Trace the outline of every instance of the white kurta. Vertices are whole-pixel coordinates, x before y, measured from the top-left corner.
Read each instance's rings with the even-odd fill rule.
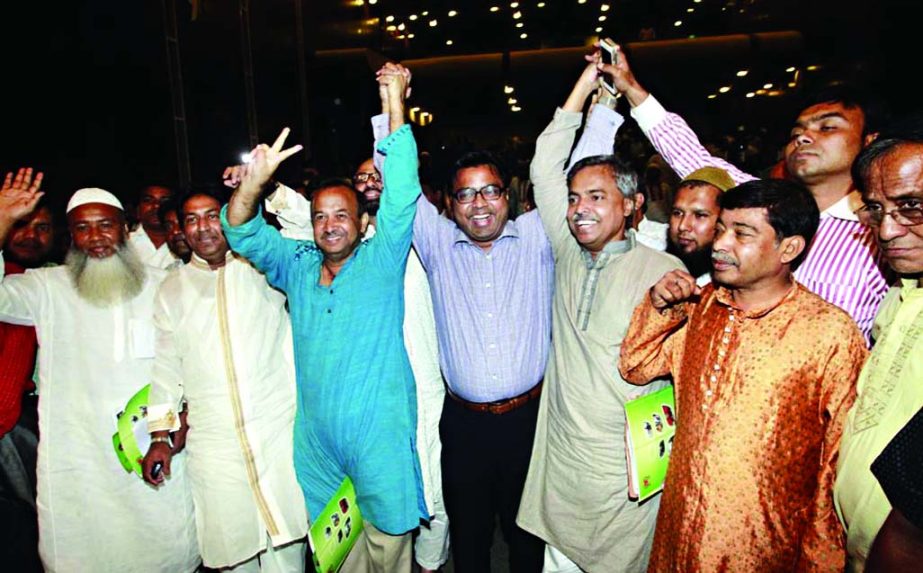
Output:
[[[116,428],[116,415],[133,395],[148,382],[153,359],[153,334],[152,313],[154,293],[164,273],[151,268],[142,292],[131,301],[108,308],[96,308],[79,297],[65,266],[30,270],[21,275],[5,277],[0,284],[0,321],[35,326],[40,348],[38,369],[40,442],[38,447],[37,494],[41,559],[47,572],[105,572],[172,573],[193,571],[199,562],[192,508],[182,454],[174,462],[168,488],[155,489],[121,467],[111,444]]]
[[[165,241],[159,248],[155,246],[144,230],[140,225],[137,229],[129,234],[129,242],[133,245],[142,261],[148,265],[160,269],[167,270],[173,268],[179,259],[173,255]]]
[[[217,568],[236,564],[249,559],[267,547],[267,532],[274,547],[305,537],[307,530],[305,503],[295,475],[293,457],[293,428],[295,412],[295,381],[290,322],[285,307],[285,297],[267,284],[265,277],[244,260],[229,254],[226,265],[213,271],[199,257],[166,277],[155,301],[156,351],[149,411],[150,431],[178,428],[176,413],[183,398],[187,401],[189,432],[187,436],[188,476],[192,486],[200,548],[205,566]]]

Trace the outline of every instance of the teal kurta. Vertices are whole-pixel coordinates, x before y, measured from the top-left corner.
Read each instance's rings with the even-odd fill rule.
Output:
[[[347,474],[355,484],[359,509],[378,529],[398,535],[418,527],[420,518],[427,519],[416,442],[416,402],[414,380],[403,341],[404,275],[410,246],[416,199],[420,193],[416,146],[410,127],[405,125],[382,142],[379,149],[386,157],[384,166],[386,186],[382,196],[375,236],[360,245],[329,287],[318,285],[323,254],[313,243],[285,239],[259,216],[242,225],[230,228],[223,210],[222,221],[230,247],[257,265],[273,285],[287,293],[293,329],[297,382],[297,402],[294,443],[295,468],[310,515],[318,515]]]

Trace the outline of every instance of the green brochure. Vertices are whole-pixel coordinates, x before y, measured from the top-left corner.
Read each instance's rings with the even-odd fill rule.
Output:
[[[642,502],[662,490],[672,448],[677,421],[673,384],[660,390],[625,403],[626,423],[626,449],[628,465],[629,496]]]
[[[309,540],[317,573],[334,573],[339,570],[363,529],[363,519],[356,501],[355,489],[348,475],[326,506],[314,520],[310,529]]]

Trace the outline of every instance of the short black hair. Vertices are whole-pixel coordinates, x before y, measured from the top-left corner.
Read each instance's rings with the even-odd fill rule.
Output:
[[[841,82],[836,82],[824,86],[805,95],[800,102],[799,114],[811,106],[822,104],[839,103],[847,109],[859,109],[863,114],[864,120],[862,136],[877,133],[885,122],[886,112],[882,102],[871,95],[868,91],[855,85]]]
[[[334,187],[344,187],[350,189],[356,197],[358,206],[358,216],[360,217],[368,212],[368,202],[364,194],[356,188],[351,179],[342,177],[327,177],[312,185],[308,191],[310,199],[313,205],[315,195],[322,190]]]
[[[498,156],[486,150],[478,150],[466,153],[459,158],[453,165],[448,184],[448,189],[453,189],[455,179],[459,171],[469,168],[481,166],[488,166],[494,169],[500,178],[504,188],[508,188],[508,173],[503,163]]]
[[[793,236],[802,236],[805,241],[805,248],[792,263],[793,270],[802,262],[817,230],[820,214],[816,201],[806,187],[797,182],[778,179],[759,179],[743,183],[722,194],[719,201],[722,210],[730,210],[750,208],[764,208],[767,212],[767,220],[774,230],[778,241]]]
[[[175,196],[160,204],[158,211],[158,219],[164,224],[166,224],[166,215],[171,212],[175,212],[177,214],[177,218],[180,219],[180,200]]]
[[[580,160],[572,166],[567,175],[567,186],[570,188],[572,181],[578,172],[585,168],[602,165],[608,168],[612,177],[615,181],[617,187],[624,197],[630,198],[634,197],[639,191],[638,176],[635,170],[626,162],[622,160],[615,155],[599,155],[586,157]]]
[[[923,145],[923,114],[919,112],[912,115],[905,117],[885,127],[876,140],[862,150],[853,162],[852,169],[852,178],[859,192],[865,192],[867,187],[866,182],[873,164],[878,160],[889,154],[899,146],[903,144],[918,144]]]
[[[211,198],[218,202],[222,208],[228,201],[228,194],[223,188],[214,186],[207,186],[209,187],[194,188],[183,194],[176,204],[176,210],[178,219],[181,227],[185,218],[185,206],[188,200],[195,196],[206,196]],[[165,213],[169,210],[161,212]]]

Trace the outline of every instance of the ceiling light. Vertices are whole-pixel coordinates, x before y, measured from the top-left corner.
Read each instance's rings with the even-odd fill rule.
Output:
[[[455,10],[450,10],[447,15],[450,17],[454,17],[457,15],[457,11]]]
[[[726,93],[730,91],[732,87],[728,86],[721,86],[718,91],[721,93]]]
[[[489,11],[491,12],[495,12],[499,11],[499,7],[497,6],[492,6]]]
[[[403,34],[402,34],[398,36],[398,39],[405,39],[405,35]]]
[[[545,2],[539,2],[537,5],[538,8],[541,8],[545,7]]]
[[[415,14],[411,14],[408,18],[412,21],[416,21],[418,18],[419,17]]]
[[[368,0],[368,2],[370,5],[374,5],[377,4],[377,0]]]
[[[755,97],[756,94],[753,92],[748,92],[745,97],[747,98],[751,98]]]
[[[526,39],[528,36],[528,34],[524,32],[520,36],[521,39]]]
[[[606,15],[601,15],[598,17],[598,21],[602,22],[605,21],[606,21],[607,17]]]
[[[450,39],[446,41],[446,45],[449,46],[453,45],[453,40]]]
[[[692,13],[694,12],[694,8],[689,8],[685,11],[687,11],[687,13]]]
[[[512,17],[513,19],[517,19],[521,18],[521,14],[522,15],[520,11],[518,11],[514,13],[513,12]]]
[[[522,108],[518,106],[515,105],[510,108],[512,112],[517,112],[521,111]]]
[[[585,4],[587,0],[578,0],[578,4]]]
[[[390,22],[394,21],[394,16],[392,15],[388,15],[385,19],[386,22]]]
[[[787,86],[792,87],[796,87],[797,85],[797,83],[795,82],[791,82],[787,84],[789,85]]]
[[[435,27],[438,25],[438,21],[435,19],[429,21],[429,26],[431,27]]]
[[[421,12],[422,17],[423,16],[427,16],[428,15],[428,11],[425,11]]]
[[[505,86],[504,87],[504,93],[509,94],[514,92],[514,87],[512,86],[507,85]]]
[[[415,36],[414,32],[407,35],[408,40],[409,39],[413,39]]]
[[[787,72],[791,73],[796,71],[796,68],[793,66],[788,68],[787,67],[786,72]]]
[[[513,2],[511,3],[510,4],[510,8],[514,8],[514,9],[518,7],[519,5],[519,3],[517,2]]]
[[[682,21],[678,20],[674,22],[674,27],[680,27],[682,25]]]
[[[522,22],[517,22],[515,26],[518,28],[522,28],[524,25],[524,23]]]
[[[739,77],[743,77],[747,76],[748,72],[748,70],[741,70],[737,72],[736,71],[736,76]]]
[[[766,95],[766,89],[759,89],[754,92],[758,95]]]
[[[605,12],[609,10],[610,8],[611,7],[607,4],[603,4],[600,6],[600,10],[603,12]]]
[[[398,25],[397,29],[401,31],[404,31],[406,27],[404,23],[402,23]]]
[[[810,65],[806,67],[807,72],[808,71],[815,71],[821,68],[817,65]]]
[[[512,97],[508,99],[508,104],[513,105],[517,104],[518,102],[519,101],[515,98]]]
[[[709,99],[714,99],[718,96],[715,94],[711,94],[706,97]]]
[[[595,32],[597,33],[601,33],[603,31],[603,27],[600,26],[600,27],[595,28]]]
[[[763,85],[763,89],[771,89],[773,86],[773,84],[771,83],[767,83]]]
[[[388,31],[394,31],[397,29],[396,26],[392,25],[390,25],[386,27],[387,32]]]

